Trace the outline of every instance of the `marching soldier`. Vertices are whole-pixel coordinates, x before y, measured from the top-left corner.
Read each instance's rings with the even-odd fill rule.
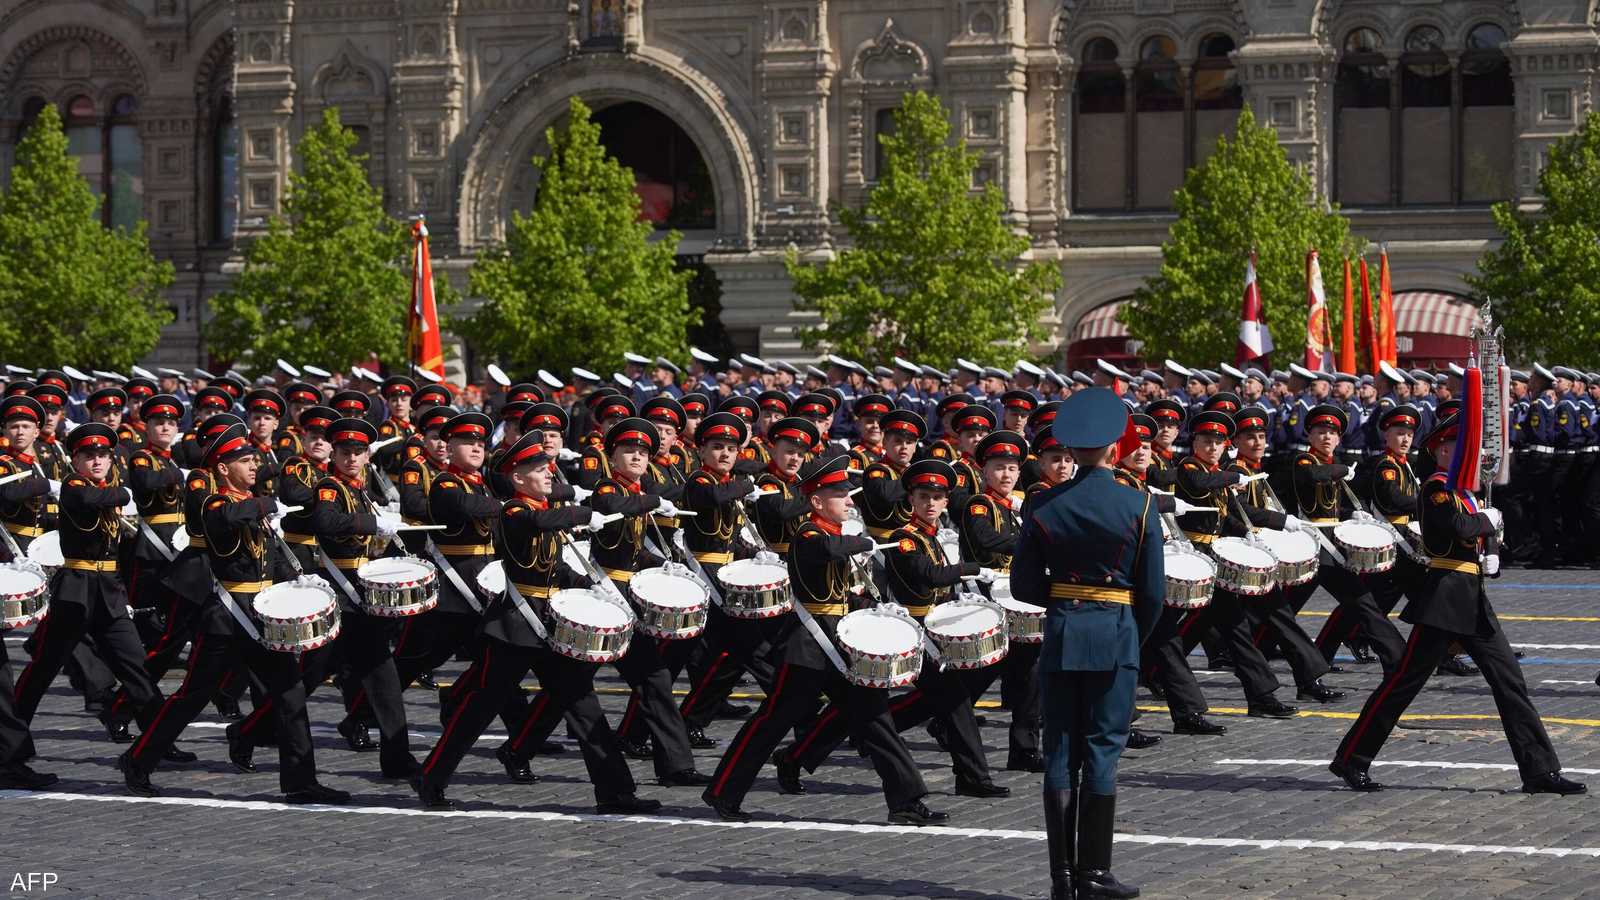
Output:
[[[1367,772],[1396,723],[1455,642],[1461,643],[1480,668],[1492,691],[1526,793],[1580,794],[1587,786],[1562,777],[1558,757],[1529,696],[1520,667],[1486,595],[1482,557],[1483,546],[1500,525],[1498,510],[1479,507],[1472,494],[1452,488],[1447,475],[1459,440],[1468,440],[1475,451],[1476,443],[1463,433],[1460,412],[1443,417],[1423,442],[1439,469],[1423,484],[1420,511],[1428,570],[1421,590],[1400,616],[1413,627],[1401,661],[1388,671],[1341,742],[1329,769],[1354,790],[1368,792],[1383,788]]]
[[[1046,761],[1044,803],[1053,900],[1096,896],[1133,897],[1138,891],[1117,880],[1110,870],[1115,811],[1116,769],[1132,716],[1141,642],[1149,637],[1164,603],[1165,587],[1161,530],[1151,497],[1117,486],[1109,471],[1128,422],[1128,408],[1110,389],[1087,389],[1065,400],[1051,430],[1085,471],[1066,484],[1033,493],[1023,511],[1020,542],[1012,567],[1012,593],[1020,601],[1048,608],[1040,657],[1041,695]]]
[[[400,468],[405,462],[405,442],[414,434],[412,402],[417,390],[416,381],[406,376],[396,375],[386,379],[382,385],[381,392],[388,410],[388,416],[377,428],[378,441],[398,437],[401,441],[387,446],[376,453],[375,465],[392,478],[398,477]]]
[[[836,456],[826,461],[814,461],[804,475],[801,488],[810,508],[807,521],[796,531],[787,560],[797,611],[783,616],[783,632],[773,641],[781,662],[779,677],[757,713],[746,722],[724,756],[702,798],[723,820],[746,821],[751,817],[741,809],[742,802],[766,761],[786,734],[813,711],[819,692],[844,709],[859,748],[869,757],[882,780],[892,823],[932,826],[948,820],[948,814],[929,809],[922,799],[929,793],[889,715],[887,691],[850,684],[834,666],[819,640],[834,642],[838,622],[847,610],[847,596],[854,580],[852,556],[875,549],[872,539],[842,534],[849,507],[850,473],[847,457]]]
[[[852,469],[863,470],[884,456],[882,418],[894,409],[894,401],[884,394],[873,393],[862,396],[855,401],[853,412],[860,439],[849,451]]]

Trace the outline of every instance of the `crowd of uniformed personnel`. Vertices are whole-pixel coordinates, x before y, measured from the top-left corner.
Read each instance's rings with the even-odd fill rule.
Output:
[[[1332,767],[1354,789],[1376,789],[1365,769],[1404,705],[1433,673],[1484,674],[1496,691],[1527,790],[1570,794],[1583,788],[1563,778],[1481,586],[1500,564],[1593,564],[1600,535],[1599,378],[1565,367],[1512,373],[1511,478],[1485,513],[1437,493],[1438,447],[1456,439],[1461,371],[1381,369],[1375,376],[1179,365],[1129,372],[1107,361],[1069,375],[1021,361],[1010,371],[961,361],[949,372],[899,359],[875,370],[833,355],[804,368],[745,355],[723,361],[694,349],[688,367],[631,354],[609,379],[584,369],[500,385],[474,410],[436,376],[345,379],[284,364],[252,387],[234,373],[11,371],[0,406],[5,442],[0,481],[5,560],[28,559],[30,542],[56,531],[63,559],[51,577],[49,612],[30,634],[16,683],[0,656],[0,786],[40,789],[56,779],[35,771],[28,725],[46,688],[63,671],[104,725],[129,791],[153,797],[155,770],[195,760],[177,739],[209,704],[224,718],[231,765],[254,773],[256,748],[277,746],[280,787],[289,802],[342,803],[350,796],[318,783],[305,696],[332,680],[345,713],[335,726],[352,752],[376,751],[381,776],[409,783],[427,809],[447,809],[451,774],[496,716],[509,735],[494,753],[510,781],[528,784],[559,720],[581,749],[600,812],[649,813],[661,804],[639,796],[626,758],[649,760],[661,786],[697,787],[718,816],[736,821],[760,771],[773,765],[779,790],[791,794],[847,739],[874,764],[892,822],[941,824],[901,732],[924,724],[950,755],[960,796],[999,797],[973,706],[996,682],[1011,718],[1004,769],[1043,773],[1055,895],[1134,896],[1108,872],[1116,754],[1162,740],[1132,727],[1135,682],[1167,702],[1176,735],[1217,735],[1189,655],[1197,645],[1242,682],[1252,717],[1292,717],[1268,660],[1287,660],[1299,700],[1336,704],[1346,693],[1322,683],[1342,646],[1401,686],[1370,701]],[[608,585],[623,597],[639,572],[659,569],[717,586],[723,565],[748,558],[787,566],[797,613],[762,619],[727,616],[713,603],[703,635],[683,640],[635,639],[613,666],[632,694],[614,727],[598,704],[593,680],[603,664],[556,652],[530,608],[562,588]],[[1048,611],[1044,643],[1013,642],[1002,662],[970,672],[926,664],[914,686],[897,693],[846,681],[832,658],[840,617],[873,597],[918,620],[965,588],[989,596],[1002,585]],[[1313,580],[1257,598],[1218,589],[1201,608],[1159,604],[1160,536],[1144,551],[1148,525],[1202,554],[1216,539],[1267,529],[1313,533],[1359,512],[1398,526],[1421,521],[1421,544],[1391,572],[1361,576],[1335,563],[1324,541]],[[343,629],[328,646],[288,654],[254,639],[252,599],[283,582],[316,582],[336,596]],[[407,619],[369,614],[359,570],[381,556],[425,557],[438,565],[438,605]],[[470,666],[439,698],[443,737],[422,757],[412,753],[402,694],[454,657]],[[697,771],[692,751],[718,747],[705,730],[717,716],[748,717],[712,773]],[[1314,639],[1295,616],[1319,585],[1338,605]],[[1476,592],[1480,614],[1442,615],[1438,591]],[[1140,552],[1078,558],[1130,526]],[[755,713],[726,702],[747,675],[766,693]],[[504,568],[507,590],[489,595],[476,577],[494,559]],[[1406,597],[1410,646],[1387,615]],[[574,532],[589,540],[580,565],[564,552]],[[164,694],[162,676],[183,663],[182,685]],[[1430,503],[1449,500],[1451,519],[1429,519]],[[1134,525],[1104,519],[1127,505]]]

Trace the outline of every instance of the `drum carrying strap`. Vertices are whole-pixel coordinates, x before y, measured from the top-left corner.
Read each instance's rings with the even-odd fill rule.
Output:
[[[513,581],[511,575],[507,572],[506,579],[506,596],[510,599],[517,610],[522,616],[539,639],[544,640],[548,638],[548,633],[546,628]]]
[[[821,627],[800,602],[795,602],[792,606],[802,625],[818,643],[825,656],[838,672],[842,675],[848,672],[846,665],[831,641]]]
[[[359,595],[353,586],[338,567],[334,565],[329,557],[319,547],[315,553],[324,571],[328,573],[333,582],[353,605],[360,609],[361,603]]]
[[[426,539],[426,550],[431,558],[475,612],[479,614],[483,613],[483,608],[476,596],[460,575],[441,552],[431,537]],[[507,581],[509,585],[509,576]]]
[[[1322,549],[1329,553],[1336,563],[1342,567],[1346,566],[1346,560],[1342,553],[1328,537],[1320,526],[1312,526],[1315,535]]]
[[[139,522],[140,532],[149,543],[169,562],[173,561],[177,553],[153,530],[148,522],[141,518]]]
[[[248,616],[244,613],[230,593],[214,576],[212,582],[214,592],[224,607],[235,619],[249,637],[253,640],[260,640],[260,635]]]
[[[386,498],[386,502],[391,504],[399,502],[400,498],[397,489],[387,474],[375,464],[369,462],[369,467]]]

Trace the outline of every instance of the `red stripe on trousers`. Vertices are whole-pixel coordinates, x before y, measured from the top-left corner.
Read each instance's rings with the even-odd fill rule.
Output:
[[[1368,709],[1374,715],[1395,685],[1406,670],[1412,658],[1415,645],[1424,626],[1414,626],[1407,644],[1406,651],[1395,671],[1384,682]],[[1358,720],[1347,748],[1341,759],[1347,763],[1371,721],[1370,717],[1365,710]]]
[[[722,775],[711,788],[712,796],[719,796],[727,781],[752,738],[771,716],[785,685],[790,665],[786,662],[780,670],[775,680],[774,689],[754,718],[749,722],[743,738],[724,761]]]
[[[429,756],[423,770],[424,774],[430,774],[437,761],[440,751],[448,742],[466,709],[474,690],[469,690],[465,696],[456,700],[456,709],[445,731]],[[486,673],[492,650],[492,647],[486,643],[481,661]],[[480,676],[480,684],[484,677]]]
[[[138,741],[130,751],[130,757],[136,760],[141,756],[150,736],[155,730],[172,705],[182,699],[187,698],[190,687],[190,679],[199,656],[205,635],[197,633],[191,652],[189,662],[184,681],[176,692],[168,698],[151,722],[149,727],[143,730]]]
[[[729,655],[726,651],[722,651],[709,667],[699,683],[695,685],[686,698],[681,709],[681,714],[688,715],[694,708],[699,698],[700,693],[704,691],[714,675]]]

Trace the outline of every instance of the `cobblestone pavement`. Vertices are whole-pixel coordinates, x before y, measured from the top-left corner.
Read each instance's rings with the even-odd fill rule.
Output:
[[[59,789],[45,794],[0,793],[0,838],[8,863],[0,874],[51,872],[58,878],[47,893],[121,897],[400,897],[448,894],[547,897],[1025,897],[1047,895],[1038,775],[996,771],[1014,795],[998,802],[956,798],[948,761],[921,729],[907,735],[939,807],[953,812],[951,828],[890,828],[871,769],[847,750],[809,779],[805,797],[778,796],[769,768],[744,806],[759,819],[746,827],[717,823],[698,800],[698,789],[660,788],[646,763],[632,763],[642,793],[666,804],[661,817],[617,818],[592,815],[592,796],[576,751],[535,759],[539,785],[509,785],[492,756],[498,723],[450,786],[461,810],[448,815],[422,813],[406,786],[377,778],[375,755],[352,755],[335,734],[337,691],[325,687],[310,708],[324,782],[356,793],[356,806],[338,809],[278,805],[274,753],[258,750],[259,773],[242,777],[228,768],[221,722],[203,717],[184,736],[201,761],[156,773],[161,799],[128,797],[112,764],[116,751],[62,678],[57,681],[35,721],[40,769],[61,775]],[[1348,665],[1326,682],[1352,691],[1350,698],[1285,721],[1246,718],[1239,684],[1227,673],[1202,673],[1202,684],[1228,735],[1214,738],[1172,736],[1164,706],[1142,694],[1143,726],[1166,736],[1162,745],[1123,758],[1115,870],[1151,897],[1573,897],[1593,894],[1600,867],[1600,797],[1523,796],[1487,687],[1480,678],[1436,677],[1422,694],[1372,770],[1390,789],[1372,796],[1345,791],[1323,766],[1378,678],[1377,666]],[[1568,773],[1600,775],[1600,607],[1600,572],[1511,570],[1490,591]],[[435,695],[416,690],[406,694],[419,757],[439,732]],[[1003,766],[1006,716],[990,697],[983,712],[992,764]],[[1313,636],[1332,601],[1319,593],[1301,620]],[[625,699],[618,679],[607,677],[605,704],[614,723]],[[1282,699],[1292,701],[1292,680],[1277,662]],[[726,742],[739,723],[721,720],[711,734]],[[719,752],[705,751],[699,767],[711,772]]]

